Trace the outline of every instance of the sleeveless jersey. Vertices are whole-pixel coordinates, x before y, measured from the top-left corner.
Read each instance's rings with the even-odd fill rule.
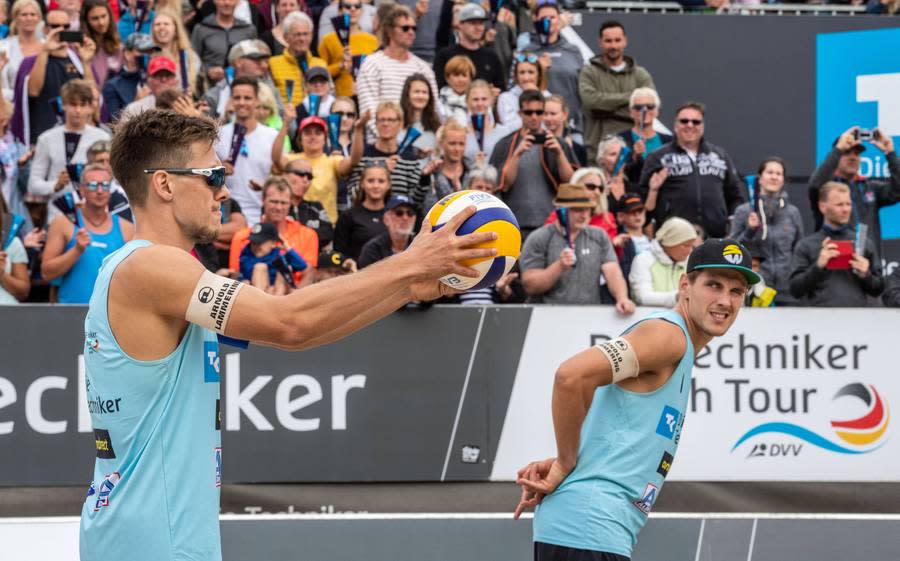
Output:
[[[149,362],[133,359],[119,347],[109,325],[107,303],[110,280],[118,265],[133,252],[152,244],[145,240],[133,240],[105,259],[99,272],[85,322],[85,357],[87,399],[97,446],[93,479],[82,509],[80,535],[81,561],[153,561],[164,560],[220,561],[221,551],[218,514],[221,477],[218,344],[214,333],[191,323],[177,347],[166,357]]]
[[[680,326],[687,340],[686,350],[671,378],[661,387],[649,393],[629,392],[615,383],[597,388],[582,427],[576,467],[556,490],[542,501],[534,515],[534,541],[580,549],[619,554],[630,557],[639,532],[644,525],[671,466],[679,443],[684,417],[689,400],[694,349],[683,318],[672,310],[653,313],[640,321],[658,318]],[[637,322],[624,332],[633,330]]]
[[[125,244],[119,221],[119,217],[114,215],[112,219],[112,226],[108,233],[102,234],[90,232],[91,242],[75,264],[60,280],[58,298],[59,303],[72,304],[85,304],[89,302],[99,270],[104,259]],[[78,229],[77,225],[72,236],[67,242],[64,251],[70,250],[75,244],[75,233]],[[79,209],[78,213],[81,223],[85,223]]]

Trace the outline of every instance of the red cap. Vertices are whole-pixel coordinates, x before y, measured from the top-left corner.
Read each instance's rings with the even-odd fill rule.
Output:
[[[148,75],[152,76],[161,71],[167,71],[173,74],[176,74],[176,66],[174,61],[164,56],[157,56],[150,61],[148,69]]]
[[[309,126],[316,125],[322,128],[327,133],[327,126],[324,120],[317,116],[308,116],[302,120],[299,127],[301,131]]]

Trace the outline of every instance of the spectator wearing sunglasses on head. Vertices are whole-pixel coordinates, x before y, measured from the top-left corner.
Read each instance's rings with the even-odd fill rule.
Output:
[[[339,0],[339,16],[349,15],[350,21],[349,37],[347,46],[343,46],[336,31],[332,30],[326,33],[320,28],[320,41],[318,50],[322,58],[326,63],[331,76],[334,81],[335,95],[348,97],[356,94],[353,69],[353,57],[367,56],[375,52],[378,47],[378,39],[372,34],[361,29],[360,24],[363,6],[367,6],[374,11],[373,7],[367,5],[361,0]]]
[[[729,216],[733,214],[737,206],[745,201],[745,186],[728,153],[722,148],[707,142],[704,136],[705,105],[695,102],[687,102],[676,110],[675,139],[650,154],[645,161],[640,181],[639,191],[646,204],[646,208],[659,225],[672,216],[680,217],[702,227],[709,237],[720,238],[727,234]]]
[[[582,70],[578,80],[578,89],[585,115],[585,143],[590,161],[596,158],[596,147],[603,137],[620,133],[635,125],[635,119],[629,110],[632,92],[638,88],[654,88],[652,77],[646,69],[636,64],[634,59],[624,54],[627,44],[625,30],[621,23],[614,21],[606,21],[600,26],[598,42],[601,54],[592,58],[587,66]]]
[[[134,230],[132,224],[120,217],[111,215],[108,206],[112,185],[112,175],[108,168],[100,164],[88,164],[83,171],[78,190],[84,205],[74,211],[77,223],[73,223],[68,216],[59,215],[50,223],[41,269],[43,277],[48,280],[61,278],[57,302],[69,304],[85,304],[89,302],[98,272],[104,259],[131,240]]]
[[[523,91],[531,89],[539,90],[548,98],[551,94],[546,89],[546,78],[543,68],[538,62],[538,54],[528,52],[517,52],[514,56],[514,64],[512,72],[513,86],[507,91],[500,94],[497,103],[497,111],[500,123],[513,128],[521,128],[521,119],[519,115],[519,97]]]

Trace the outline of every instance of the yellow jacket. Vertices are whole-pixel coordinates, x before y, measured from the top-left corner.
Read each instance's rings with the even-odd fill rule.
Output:
[[[345,96],[349,97],[354,95],[353,87],[354,81],[351,71],[341,71],[340,66],[343,55],[343,48],[336,32],[331,32],[322,39],[319,46],[319,51],[326,63],[329,71],[334,80],[336,96]],[[360,31],[351,34],[349,40],[350,51],[353,56],[373,54],[378,46],[378,40],[374,35]]]
[[[284,102],[295,106],[301,102],[305,97],[304,88],[303,73],[297,60],[287,49],[283,54],[270,57],[269,62],[271,74],[275,85],[279,91],[281,97]],[[308,53],[306,54],[307,67],[318,66],[327,67],[325,61]],[[286,80],[294,80],[293,98],[287,101]]]

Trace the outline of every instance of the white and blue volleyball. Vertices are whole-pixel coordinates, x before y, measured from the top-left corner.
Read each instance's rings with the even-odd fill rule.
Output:
[[[475,190],[463,190],[444,197],[431,208],[426,217],[433,229],[438,229],[460,212],[472,205],[477,206],[477,212],[466,220],[457,231],[457,235],[461,236],[477,232],[495,232],[499,236],[495,240],[478,245],[479,248],[497,248],[497,256],[462,261],[461,265],[473,268],[479,272],[479,277],[473,278],[451,274],[439,279],[445,284],[453,288],[463,290],[479,289],[492,286],[512,269],[520,255],[521,243],[521,234],[517,220],[511,210],[498,198],[488,193]]]

